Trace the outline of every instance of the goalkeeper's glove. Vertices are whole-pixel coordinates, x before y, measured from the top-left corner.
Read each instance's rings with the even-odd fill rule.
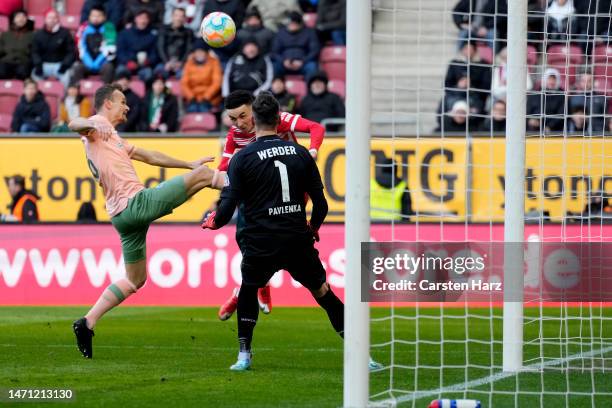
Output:
[[[208,229],[215,230],[219,228],[215,225],[215,221],[216,211],[212,211],[207,215],[206,216],[201,226],[204,229]]]

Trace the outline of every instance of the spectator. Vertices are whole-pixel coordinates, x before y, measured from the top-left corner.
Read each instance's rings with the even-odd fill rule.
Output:
[[[447,111],[452,107],[457,100],[467,101],[470,113],[478,115],[484,113],[485,104],[490,92],[491,86],[491,68],[481,63],[475,45],[475,40],[469,40],[464,42],[459,56],[451,61],[448,68],[445,79],[445,92],[443,100],[437,112]]]
[[[55,10],[50,10],[45,15],[45,20],[44,27],[35,33],[32,46],[32,60],[34,69],[32,73],[32,78],[38,81],[49,78],[58,78],[66,88],[68,86],[71,74],[70,70],[76,59],[76,53],[74,40],[69,30],[60,26],[59,13]]]
[[[573,0],[552,0],[545,13],[545,21],[547,21],[547,33],[549,41],[562,42],[564,43],[569,40],[571,34],[575,34],[578,24],[574,20],[575,9],[573,5]]]
[[[277,32],[282,26],[286,25],[288,21],[287,17],[290,12],[300,12],[300,8],[298,4],[297,0],[252,0],[249,5],[248,10],[257,9],[261,16],[264,26],[273,31],[273,32]]]
[[[324,39],[330,39],[334,44],[343,46],[346,45],[346,0],[320,0],[318,5],[317,18],[317,23],[316,27],[319,32],[322,33]]]
[[[464,100],[456,100],[454,103],[450,111],[444,114],[442,129],[442,133],[451,132],[460,132],[464,133],[474,131],[478,128],[476,119],[470,113],[468,103]]]
[[[198,40],[195,44],[194,50],[188,59],[184,67],[181,83],[182,94],[185,99],[187,112],[206,112],[219,105],[221,101],[221,89],[223,74],[219,60],[213,55],[206,50],[206,46],[202,40]]]
[[[259,45],[261,54],[265,55],[269,53],[275,34],[269,29],[263,26],[262,18],[257,9],[249,9],[246,13],[242,29],[237,32],[237,41],[242,45],[248,39],[255,38]]]
[[[10,17],[10,30],[0,34],[0,79],[24,79],[30,77],[31,67],[31,49],[33,38],[33,21],[29,20],[27,14],[24,10],[16,10]]]
[[[149,13],[148,11],[142,10],[134,17],[134,26],[128,29],[123,30],[119,35],[118,40],[117,62],[119,65],[115,74],[119,75],[126,71],[132,74],[137,74],[141,80],[147,83],[152,79],[153,73],[153,68],[159,63],[159,59],[157,51],[157,31],[151,27]]]
[[[574,133],[586,135],[590,135],[588,120],[584,107],[580,106],[572,106],[570,112],[570,114],[567,120],[566,125],[566,129],[567,133]]]
[[[10,212],[8,215],[4,214],[0,214],[0,222],[15,222],[28,223],[37,222],[39,219],[39,215],[37,206],[37,202],[40,198],[32,191],[25,189],[25,178],[21,175],[14,175],[8,179],[8,188],[12,201],[8,208]]]
[[[145,99],[147,107],[147,117],[148,131],[165,133],[170,132],[175,132],[179,129],[178,116],[178,103],[177,99],[166,86],[163,78],[157,77],[153,82],[152,86]]]
[[[371,180],[370,187],[370,216],[373,221],[409,221],[409,216],[413,214],[411,202],[411,196],[407,186],[406,181],[399,178],[397,164],[391,159],[383,156],[376,158],[376,162],[375,177]]]
[[[77,34],[80,62],[76,62],[73,71],[73,81],[79,81],[90,75],[100,75],[105,83],[112,82],[114,71],[113,61],[116,56],[116,32],[115,27],[112,22],[106,20],[106,11],[100,6],[93,6],[90,11],[88,22],[81,26]]]
[[[496,4],[495,0],[460,0],[453,9],[452,16],[455,24],[460,31],[458,48],[461,49],[464,42],[468,39],[478,39],[485,40],[492,48],[496,37],[495,28],[495,21],[494,17]]]
[[[13,132],[25,133],[32,132],[48,132],[51,124],[50,111],[49,106],[45,100],[44,96],[38,89],[37,83],[31,79],[24,80],[24,94],[15,108],[12,119],[11,128]]]
[[[561,131],[564,129],[564,120],[565,98],[564,92],[560,88],[560,74],[558,70],[550,68],[546,70],[543,76],[541,93],[528,95],[527,100],[527,130],[540,132]]]
[[[124,26],[123,22],[124,12],[124,0],[85,0],[81,13],[81,23],[88,21],[91,9],[94,7],[99,7],[104,8],[108,21],[110,21],[117,30],[121,30]]]
[[[494,133],[505,132],[506,128],[506,104],[504,100],[496,100],[493,104],[491,111],[491,115],[484,122],[481,128],[482,131]]]
[[[164,5],[162,0],[125,0],[125,7],[124,22],[127,26],[133,22],[137,15],[145,11],[148,13],[151,27],[158,28],[162,25],[164,14]]]
[[[68,124],[70,121],[79,117],[88,117],[92,115],[92,107],[91,100],[80,93],[80,87],[78,82],[73,82],[68,87],[64,98],[60,105],[59,112],[59,118],[54,131],[63,132],[69,132]]]
[[[204,2],[199,0],[165,0],[164,24],[169,25],[172,23],[172,16],[174,9],[179,8],[185,10],[185,19],[186,27],[190,29],[195,33],[198,33],[200,29],[200,25],[203,18],[203,14]]]
[[[186,19],[185,9],[176,7],[172,13],[172,22],[161,29],[158,39],[158,49],[159,55],[162,61],[156,68],[155,73],[157,76],[161,75],[166,79],[172,75],[180,76],[182,69],[191,48],[193,37],[193,32],[189,29],[185,27],[185,17]]]
[[[206,0],[204,7],[203,15],[205,16],[213,12],[222,12],[229,15],[233,19],[235,23],[237,28],[241,27],[244,19],[245,11],[245,3],[241,0]]]
[[[301,102],[299,110],[302,116],[312,121],[320,123],[325,119],[330,118],[345,118],[345,106],[340,96],[327,90],[327,86],[328,78],[324,72],[320,71],[312,75],[308,81],[308,93]],[[329,126],[330,131],[336,131],[340,128],[337,126]]]
[[[270,89],[274,74],[272,63],[269,57],[260,54],[258,42],[253,38],[246,40],[242,46],[241,52],[229,60],[225,70],[222,91],[223,98],[236,90],[246,90],[258,96],[259,92]]]
[[[317,0],[298,0],[299,5],[302,12],[305,13],[315,13],[317,12],[317,8],[321,1]]]
[[[275,71],[277,75],[294,74],[309,76],[317,70],[317,62],[320,50],[320,45],[315,31],[310,28],[304,27],[302,15],[293,11],[290,15],[290,21],[286,27],[280,29],[274,40],[272,48],[272,54],[275,65]]]
[[[586,55],[590,55],[593,45],[607,44],[609,40],[611,27],[611,19],[610,10],[612,10],[612,0],[599,0],[597,1],[577,1],[574,3],[576,24],[575,33],[575,41],[580,43],[583,48]]]
[[[297,100],[296,96],[290,93],[286,90],[284,77],[280,76],[276,76],[272,82],[271,91],[273,95],[278,101],[282,111],[292,113],[296,111],[297,104]]]
[[[135,93],[134,93],[130,87],[131,75],[128,71],[122,71],[117,76],[115,82],[121,87],[126,99],[126,102],[129,108],[126,122],[117,126],[116,129],[120,132],[136,132],[148,128],[144,124],[144,119],[146,114],[143,100]]]
[[[496,57],[496,62],[493,71],[491,90],[492,97],[497,100],[506,101],[507,87],[507,48],[503,48]],[[527,74],[526,85],[527,92],[533,88],[533,83],[529,74]]]
[[[603,134],[605,125],[605,117],[607,102],[606,96],[597,91],[593,87],[593,76],[589,73],[583,73],[576,85],[576,90],[571,93],[569,99],[569,111],[572,112],[576,108],[580,108],[587,114],[588,118],[587,122],[590,128],[589,133],[594,135]]]

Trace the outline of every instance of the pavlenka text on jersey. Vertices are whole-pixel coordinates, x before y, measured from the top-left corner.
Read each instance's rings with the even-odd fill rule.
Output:
[[[277,207],[273,207],[269,208],[269,215],[277,215],[302,212],[301,211],[302,209],[300,204],[295,204],[297,205],[289,205]]]

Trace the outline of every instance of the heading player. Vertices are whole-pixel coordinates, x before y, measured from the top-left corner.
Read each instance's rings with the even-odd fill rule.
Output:
[[[73,326],[78,348],[85,358],[92,358],[93,354],[92,345],[93,329],[97,321],[107,312],[118,305],[144,285],[147,277],[146,264],[146,237],[149,226],[155,220],[170,213],[198,191],[216,182],[215,177],[219,172],[202,165],[213,160],[211,156],[191,162],[176,159],[159,152],[146,150],[132,145],[118,135],[115,127],[127,120],[128,107],[125,96],[117,85],[104,85],[95,92],[94,103],[97,114],[89,118],[77,118],[69,124],[70,129],[82,135],[88,165],[95,179],[101,185],[105,198],[107,211],[114,227],[120,236],[127,276],[108,286],[101,295],[96,303],[84,317],[75,321]],[[155,188],[145,188],[138,178],[131,159],[160,167],[194,169],[189,173],[175,177],[162,183]]]
[[[315,162],[305,147],[280,139],[277,133],[280,118],[278,101],[269,93],[261,93],[251,105],[255,122],[256,140],[238,152],[230,163],[217,211],[210,213],[203,223],[202,228],[218,229],[229,221],[238,205],[244,220],[237,228],[237,240],[243,256],[241,267],[242,285],[239,291],[237,308],[239,350],[238,361],[229,368],[238,371],[248,370],[251,365],[251,342],[259,311],[256,301],[258,287],[262,288],[279,269],[286,269],[292,277],[308,289],[321,307],[325,309],[334,328],[342,337],[344,324],[344,306],[326,282],[326,274],[313,243],[318,239],[318,230],[326,215],[328,209],[319,172]],[[311,219],[307,222],[305,208],[305,193],[311,198],[313,204]]]
[[[243,90],[237,90],[228,95],[225,101],[225,108],[233,125],[227,133],[223,155],[218,168],[219,171],[227,171],[229,162],[238,151],[255,141],[255,127],[252,110],[253,98],[250,92]],[[286,112],[280,112],[279,121],[276,131],[280,139],[286,140],[297,143],[295,132],[310,133],[310,142],[309,153],[315,159],[324,137],[325,128],[318,123],[303,118],[299,115]],[[220,308],[218,314],[220,320],[228,320],[236,310],[238,299],[238,288],[234,288],[231,296]],[[270,313],[272,307],[270,291],[270,286],[266,285],[258,291],[258,301],[261,309],[265,314]]]

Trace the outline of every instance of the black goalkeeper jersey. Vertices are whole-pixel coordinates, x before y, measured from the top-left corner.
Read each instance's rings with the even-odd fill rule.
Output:
[[[303,242],[312,243],[312,233],[307,224],[305,208],[306,196],[322,196],[323,187],[318,169],[315,162],[306,148],[295,143],[282,140],[275,135],[261,137],[235,154],[230,163],[225,186],[221,194],[221,204],[236,203],[239,207],[241,219],[237,226],[236,239],[244,256],[273,256]]]

